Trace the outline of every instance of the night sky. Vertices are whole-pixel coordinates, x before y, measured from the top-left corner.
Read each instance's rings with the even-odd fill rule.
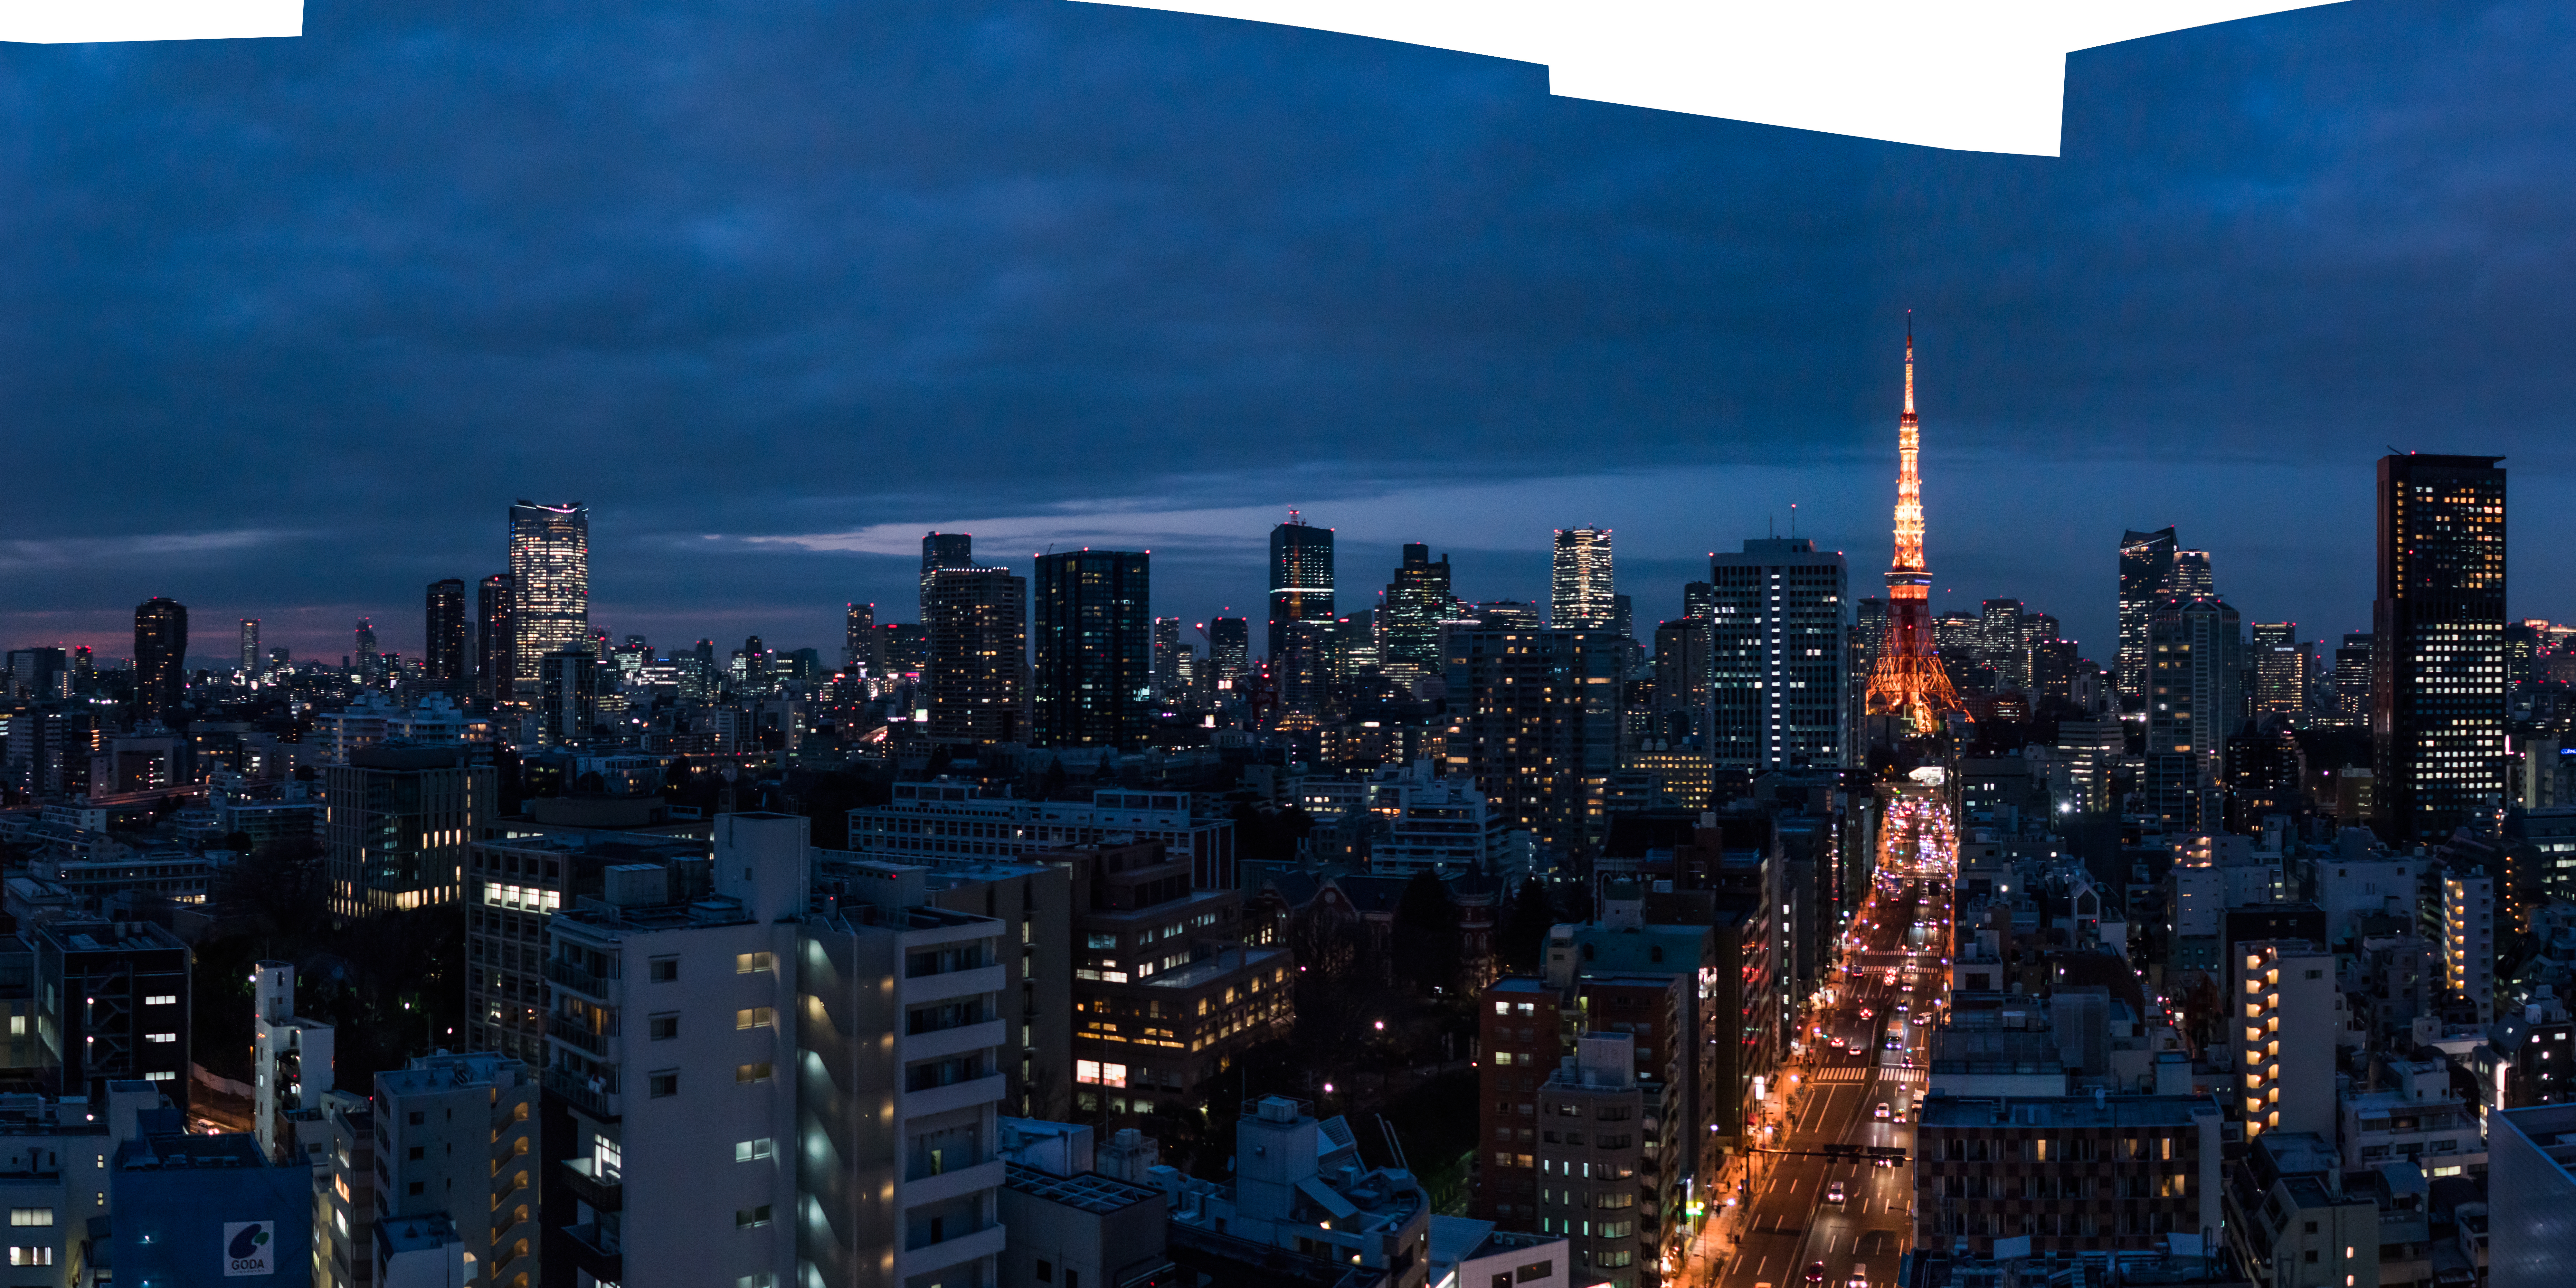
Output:
[[[2325,638],[2369,622],[2372,461],[2391,447],[2508,456],[2515,616],[2576,617],[2565,519],[2575,478],[2576,5],[2362,1],[2156,37],[2071,58],[2062,159],[1955,153],[1547,97],[1542,67],[1308,31],[1051,0],[741,4],[308,2],[304,39],[0,49],[0,644],[81,643],[128,654],[133,604],[159,593],[191,606],[197,655],[226,655],[236,616],[264,617],[269,642],[337,659],[364,614],[394,650],[419,651],[423,584],[502,570],[509,501],[581,499],[593,508],[593,624],[672,648],[701,636],[834,650],[845,600],[909,620],[922,530],[971,530],[983,560],[1021,570],[1048,544],[1152,549],[1159,614],[1260,613],[1266,531],[1291,505],[1338,531],[1343,608],[1368,606],[1407,539],[1451,553],[1467,598],[1543,598],[1550,527],[1608,524],[1641,623],[1675,615],[1707,552],[1790,526],[1852,556],[1857,595],[1886,567],[1904,312],[1915,310],[1936,609],[2017,595],[2109,661],[2119,533],[2175,523],[2249,621],[2289,618]]]

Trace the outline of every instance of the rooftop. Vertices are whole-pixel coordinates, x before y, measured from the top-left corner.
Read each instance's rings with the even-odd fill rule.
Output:
[[[1010,1189],[1093,1214],[1115,1212],[1161,1196],[1159,1192],[1095,1173],[1064,1177],[1015,1163],[1005,1163],[1005,1184]]]
[[[1985,1129],[2010,1126],[2111,1129],[2191,1126],[2203,1115],[2215,1117],[2220,1111],[2212,1098],[2188,1096],[2079,1096],[2053,1097],[1968,1098],[1928,1095],[1918,1103],[1917,1125],[1930,1128]]]

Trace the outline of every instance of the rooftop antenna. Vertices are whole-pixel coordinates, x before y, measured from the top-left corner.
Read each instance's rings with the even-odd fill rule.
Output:
[[[1790,518],[1791,537],[1794,539],[1796,535],[1796,511],[1797,507],[1796,503],[1791,503],[1790,508],[1791,513]]]

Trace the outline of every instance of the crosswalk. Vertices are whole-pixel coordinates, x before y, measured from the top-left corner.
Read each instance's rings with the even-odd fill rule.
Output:
[[[1927,1081],[1927,1070],[1920,1068],[1889,1068],[1885,1067],[1865,1068],[1836,1067],[1819,1070],[1810,1075],[1811,1080],[1824,1083],[1863,1083],[1882,1077],[1890,1081],[1921,1085]]]

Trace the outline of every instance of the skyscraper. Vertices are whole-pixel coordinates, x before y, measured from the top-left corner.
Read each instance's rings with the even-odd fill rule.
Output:
[[[453,685],[468,679],[469,651],[464,582],[457,577],[429,583],[426,593],[426,635],[424,655],[424,678],[431,684]]]
[[[510,574],[504,572],[483,577],[477,585],[477,691],[488,701],[505,702],[511,700],[515,670],[513,649],[515,643]]]
[[[2396,843],[2445,838],[2460,823],[2502,806],[2505,790],[2505,687],[2503,645],[2506,585],[2506,478],[2500,457],[2398,454],[2378,462],[2378,568],[2373,660],[2374,813],[2386,840]]]
[[[1908,732],[1919,737],[1939,730],[1943,717],[1963,710],[1939,659],[1933,638],[1928,595],[1931,580],[1924,554],[1925,523],[1919,470],[1920,432],[1914,397],[1912,342],[1909,330],[1905,354],[1904,400],[1900,420],[1900,471],[1894,519],[1894,559],[1886,580],[1889,604],[1888,629],[1868,690],[1869,714],[1901,717]]]
[[[185,689],[185,660],[188,629],[186,608],[172,599],[156,596],[139,605],[135,614],[134,692],[140,719],[167,723],[182,711]]]
[[[1209,663],[1213,679],[1231,690],[1239,690],[1249,670],[1248,639],[1248,619],[1236,617],[1215,617],[1206,624],[1205,632],[1209,645]]]
[[[1447,554],[1434,562],[1425,543],[1406,543],[1402,548],[1401,561],[1385,591],[1383,606],[1378,615],[1381,666],[1393,674],[1400,669],[1407,678],[1436,670],[1440,664],[1439,629],[1454,611],[1451,570]]]
[[[2169,526],[2151,533],[2125,531],[2119,550],[2119,641],[2116,665],[2118,690],[2123,710],[2142,710],[2149,668],[2147,649],[2148,619],[2160,597],[2172,587],[2178,542],[2175,529]]]
[[[2374,643],[2373,636],[2366,632],[2347,632],[2334,652],[2332,683],[2337,713],[2349,725],[2367,726],[2371,715],[2373,674],[2372,656]]]
[[[598,658],[590,649],[577,647],[558,650],[540,658],[540,687],[537,691],[541,745],[578,747],[590,745],[598,717],[599,697],[606,682]]]
[[[847,603],[845,625],[845,642],[842,659],[843,670],[863,672],[870,676],[881,676],[886,669],[882,648],[882,637],[875,627],[873,604]]]
[[[1299,621],[1331,622],[1335,619],[1334,530],[1307,525],[1298,511],[1291,510],[1287,520],[1273,528],[1270,539],[1269,625],[1266,646],[1275,670],[1279,670],[1289,644],[1288,623]]]
[[[922,616],[918,619],[926,623],[932,576],[936,571],[947,568],[974,568],[971,534],[934,532],[926,533],[922,541],[922,556],[920,574]]]
[[[1616,613],[1611,529],[1585,527],[1555,530],[1551,593],[1551,624],[1558,629],[1605,630],[1614,628]]]
[[[1818,552],[1807,538],[1746,539],[1742,552],[1712,554],[1710,583],[1715,587],[1710,636],[1712,719],[1708,746],[1720,768],[1772,768],[1840,765],[1845,748],[1847,562],[1839,552]]]
[[[354,654],[356,674],[362,684],[375,684],[386,678],[381,675],[379,665],[380,650],[376,634],[372,627],[371,619],[362,617],[354,629]]]
[[[2310,678],[2307,667],[2310,656],[2309,648],[2297,640],[2295,623],[2257,623],[2250,626],[2251,668],[2253,691],[2249,698],[2255,715],[2301,716],[2306,712]]]
[[[1025,738],[1028,675],[1026,629],[1027,582],[1002,568],[949,568],[933,571],[924,615],[929,651],[926,685],[929,691],[930,735],[936,739],[984,744],[1021,741]]]
[[[1031,742],[1035,746],[1135,749],[1146,739],[1152,706],[1154,633],[1150,616],[1150,557],[1144,552],[1084,550],[1040,555],[1036,561],[1032,618],[1036,664],[1031,693]]]
[[[512,691],[523,700],[536,696],[541,689],[543,659],[550,653],[588,645],[588,517],[586,507],[577,502],[550,505],[521,500],[510,508],[510,593]]]
[[[2163,596],[2149,619],[2148,649],[2150,665],[2147,699],[2146,780],[2150,807],[2170,828],[2219,829],[2222,817],[2213,804],[2224,770],[2224,743],[2242,726],[2244,654],[2239,613],[2214,596]]]
[[[1152,696],[1156,702],[1168,705],[1181,703],[1186,696],[1188,664],[1182,659],[1191,651],[1182,634],[1183,621],[1177,617],[1155,617],[1152,622]]]
[[[240,618],[240,666],[245,678],[257,678],[263,671],[263,656],[261,650],[261,620]]]
[[[1443,632],[1446,683],[1457,727],[1447,745],[1449,769],[1470,774],[1511,830],[1528,830],[1539,844],[1568,848],[1599,840],[1606,826],[1606,785],[1619,753],[1618,713],[1626,644],[1607,633],[1454,625]]]
[[[2169,588],[2170,593],[2182,596],[2212,596],[2216,594],[2210,551],[2202,550],[2177,550],[2174,555],[2173,571]]]
[[[1697,616],[1662,622],[1654,631],[1654,708],[1657,720],[1651,736],[1670,739],[1706,733],[1711,717],[1712,629],[1709,617]]]

